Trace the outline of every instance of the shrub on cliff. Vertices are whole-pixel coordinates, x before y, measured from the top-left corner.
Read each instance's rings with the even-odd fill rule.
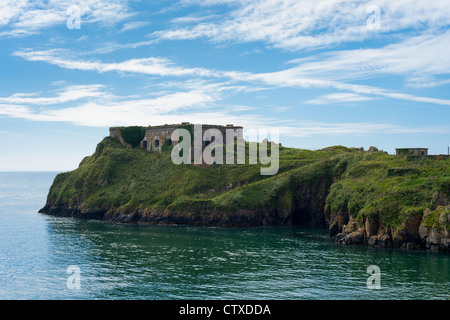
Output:
[[[131,126],[133,127],[127,127],[122,129],[121,132],[122,137],[125,142],[130,144],[133,147],[137,147],[143,139],[144,138],[146,129],[143,127],[135,126]]]

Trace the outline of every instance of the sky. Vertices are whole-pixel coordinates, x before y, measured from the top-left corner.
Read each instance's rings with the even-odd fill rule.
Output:
[[[450,138],[450,1],[444,0],[201,0],[91,0],[63,1],[1,0],[0,6],[0,171],[66,171],[76,169],[83,158],[92,154],[96,146],[109,132],[109,126],[140,125],[144,126],[188,122],[200,124],[241,125],[245,129],[276,131],[283,146],[315,150],[334,145],[369,148],[373,146],[393,154],[398,147],[427,147],[430,154],[447,154]]]

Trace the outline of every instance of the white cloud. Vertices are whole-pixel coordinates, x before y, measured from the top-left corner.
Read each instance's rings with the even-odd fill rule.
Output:
[[[22,11],[26,8],[28,1],[26,0],[4,0],[0,2],[0,26],[4,26],[8,25],[11,21],[21,14]]]
[[[12,24],[14,29],[32,32],[44,28],[54,25],[58,24],[62,24],[67,20],[67,15],[56,9],[48,10],[39,9],[35,10],[31,10],[22,12],[18,20]]]

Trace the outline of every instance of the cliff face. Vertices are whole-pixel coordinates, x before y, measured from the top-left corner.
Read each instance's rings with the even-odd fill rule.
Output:
[[[112,138],[107,138],[98,145],[96,152],[82,161],[78,169],[57,176],[50,190],[46,205],[40,212],[53,215],[105,220],[124,223],[167,224],[184,224],[214,226],[249,226],[308,225],[329,226],[331,236],[339,242],[347,244],[365,244],[375,246],[415,248],[420,247],[448,251],[449,245],[450,205],[449,201],[450,185],[450,174],[447,161],[408,162],[400,157],[389,156],[383,153],[366,153],[358,150],[341,147],[313,151],[285,148],[280,148],[280,170],[276,176],[260,176],[260,165],[215,165],[211,166],[175,165],[171,162],[169,153],[154,153],[133,149],[126,149]]]
[[[429,224],[429,216],[432,211],[427,209],[421,214],[411,217],[398,228],[382,225],[377,217],[365,220],[361,226],[346,214],[340,213],[332,219],[333,222],[330,228],[330,235],[334,236],[335,240],[340,243],[347,244],[363,244],[378,247],[390,247],[412,249],[416,249],[425,248],[437,251],[450,251],[450,223],[450,205],[448,205],[437,209],[439,218],[437,223]],[[342,220],[347,220],[347,222],[341,223]]]
[[[325,215],[324,207],[329,188],[331,184],[329,179],[325,179],[317,184],[307,183],[297,186],[291,190],[281,190],[280,194],[269,196],[264,204],[259,207],[249,207],[243,206],[239,208],[232,204],[217,203],[213,200],[190,200],[182,199],[173,204],[166,207],[148,207],[127,205],[118,207],[106,207],[100,204],[97,206],[87,205],[82,198],[68,203],[62,203],[53,197],[49,197],[45,206],[39,211],[50,215],[93,219],[98,219],[123,223],[170,224],[182,224],[212,226],[271,226],[304,225],[324,226],[328,225],[329,217]]]

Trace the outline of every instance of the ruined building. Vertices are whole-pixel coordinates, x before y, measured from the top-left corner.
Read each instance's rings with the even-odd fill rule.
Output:
[[[428,156],[428,148],[396,148],[396,155],[416,155],[421,157],[425,157]]]
[[[172,133],[177,129],[186,129],[192,134],[194,131],[194,124],[184,122],[180,124],[165,125],[144,127],[132,127],[142,130],[143,137],[134,147],[137,147],[151,151],[162,151],[164,145],[169,147],[177,144],[178,140],[175,136],[173,141],[172,138]],[[211,139],[204,135],[208,129],[218,129],[222,134],[223,141],[225,144],[227,130],[234,133],[234,139],[243,138],[243,127],[230,124],[225,126],[217,125],[202,125],[202,139],[202,146],[204,147],[211,143]],[[110,127],[110,136],[114,138],[118,138],[123,145],[130,148],[133,147],[127,140],[123,135],[124,130],[131,127]],[[191,137],[192,143],[195,137]]]

